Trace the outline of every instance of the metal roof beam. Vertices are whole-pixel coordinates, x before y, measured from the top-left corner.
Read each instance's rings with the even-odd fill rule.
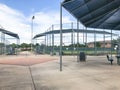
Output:
[[[117,12],[118,11],[118,9],[111,11],[105,14],[106,15],[98,16],[97,18],[99,19],[97,19],[95,18],[85,23],[86,25],[88,25],[88,26],[91,25],[92,26],[92,24],[94,24],[100,21],[100,20],[102,20],[102,22],[100,22],[100,24],[96,26],[99,26],[104,23],[106,20],[109,19],[112,15],[115,14],[115,12]],[[101,19],[101,17],[104,17]],[[108,15],[108,13],[110,14]],[[99,17],[100,17],[100,18]],[[104,19],[105,18],[105,19]],[[91,24],[92,23],[92,24]]]
[[[116,27],[112,28],[115,29],[116,29],[120,27],[120,22]]]
[[[107,14],[111,12],[106,12],[108,13],[105,13],[101,15],[100,15],[97,17],[84,23],[86,26],[87,26],[99,20],[103,17],[107,15]]]
[[[19,38],[18,34],[16,34],[6,30],[0,28],[0,31],[3,33],[16,38],[19,39]]]
[[[74,1],[76,0],[64,0],[62,4],[63,5]]]
[[[81,16],[83,17],[77,17],[81,19],[86,17],[87,16],[92,14],[98,11],[99,10],[100,10],[107,7],[109,4],[113,3],[114,0],[113,0],[109,3],[105,4],[98,8],[97,8],[94,10],[90,12],[86,13],[86,15]],[[87,5],[88,11],[89,9]]]
[[[91,1],[92,0],[89,0],[87,1],[83,4],[79,6],[74,9],[73,9],[71,13],[73,13],[80,8],[80,7],[85,5]]]
[[[81,32],[81,33],[97,33],[97,34],[103,34],[104,33],[104,34],[111,34],[112,33],[106,32],[106,31],[95,31],[95,30],[82,30],[82,29],[80,29],[78,30],[78,29],[64,29],[62,32],[64,33],[70,33],[73,32],[73,30],[74,30],[74,32]],[[33,39],[38,38],[38,37],[46,36],[47,34],[59,34],[60,30],[48,31],[49,32],[42,33],[35,36],[35,35]],[[112,34],[113,34],[113,33]]]
[[[118,7],[119,6],[115,5],[112,1],[112,3],[110,3],[106,5],[105,6],[93,11],[90,13],[82,17],[77,17],[81,20],[84,20],[87,16],[92,15],[96,12],[96,13],[100,11],[102,10],[100,9],[105,9],[109,7],[109,11],[108,9],[103,12],[103,10],[100,15],[101,17],[102,15],[105,16],[103,15],[111,11],[112,11]],[[99,15],[100,14],[97,15],[92,18],[86,21],[89,21],[93,19],[94,18],[98,17]],[[118,5],[120,5],[120,0],[119,3]],[[114,8],[113,6],[114,4]],[[84,22],[85,21],[83,21],[83,22]]]

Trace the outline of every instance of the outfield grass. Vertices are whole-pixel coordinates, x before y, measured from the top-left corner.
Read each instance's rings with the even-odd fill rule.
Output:
[[[111,51],[79,51],[79,53],[82,52],[84,52],[89,55],[97,55],[110,54],[111,52]],[[76,51],[72,51],[74,52],[70,51],[63,51],[63,55],[77,55],[78,52]],[[115,54],[116,52],[117,51],[113,51],[112,50],[112,54]]]

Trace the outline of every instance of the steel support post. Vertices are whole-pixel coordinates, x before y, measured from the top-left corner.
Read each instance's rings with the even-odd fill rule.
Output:
[[[105,34],[104,32],[103,36],[104,44],[103,51],[105,54]],[[103,31],[105,32],[104,28]]]
[[[3,47],[2,51],[3,49],[2,53],[5,54],[6,52],[6,47],[5,34],[3,32],[1,36],[2,38]]]
[[[85,42],[85,35],[83,31],[83,45]],[[83,26],[83,30],[86,30],[84,28]]]
[[[62,37],[62,2],[60,5],[60,71],[62,71],[62,42],[63,44]]]
[[[0,49],[0,54],[2,54],[2,39],[1,35],[2,37],[2,32],[0,32],[0,38],[1,42]]]
[[[71,52],[73,56],[74,47],[73,42],[73,31],[74,33],[73,28],[73,23],[71,23],[71,27],[72,31],[71,36],[71,45],[72,43],[71,48],[72,51]]]
[[[20,39],[17,39],[17,48],[16,55],[18,55],[18,50],[19,52],[18,48],[19,50]]]
[[[54,34],[52,33],[52,55],[54,55]],[[52,25],[52,32],[54,30],[54,25]]]
[[[3,33],[1,31],[0,35],[1,33],[0,37],[1,39],[0,38],[2,44],[2,35]]]
[[[48,45],[49,49],[48,49],[50,54],[51,50],[51,34],[48,34],[48,41],[49,41]],[[50,31],[49,29],[48,33]]]
[[[112,45],[113,47],[112,42],[113,44],[112,39],[112,28],[111,31],[111,59],[112,57]]]
[[[77,31],[77,62],[79,62],[79,32]],[[77,30],[80,30],[79,29],[79,21],[77,19]]]
[[[46,33],[45,35],[45,48],[44,53],[46,53],[46,45],[47,47],[46,42]]]
[[[6,49],[6,44],[5,33],[4,35],[4,39],[3,37],[4,41],[4,47],[5,45],[4,50],[4,54],[6,54],[7,47]]]
[[[1,42],[3,45],[1,45],[1,54],[5,53],[4,52],[4,45],[3,37],[3,33],[1,31]]]
[[[48,34],[46,34],[47,40],[46,39],[47,43],[46,48],[46,54],[48,50]],[[48,33],[48,30],[47,31]]]
[[[97,54],[96,43],[96,33],[94,28],[94,54]]]
[[[85,47],[85,51],[87,55],[87,33],[86,31],[86,35],[85,38],[86,36]],[[86,29],[87,31],[87,26]]]

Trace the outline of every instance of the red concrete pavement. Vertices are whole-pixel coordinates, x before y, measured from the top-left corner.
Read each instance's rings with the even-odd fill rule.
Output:
[[[7,56],[1,57],[0,55],[0,64],[4,64],[13,65],[20,65],[24,66],[37,64],[42,63],[49,62],[47,61],[57,60],[57,57],[46,55],[35,55],[27,54],[29,55],[21,54],[23,55],[13,56]]]
[[[37,64],[42,63],[54,60],[56,59],[48,58],[34,58],[28,57],[24,58],[26,57],[22,58],[10,59],[4,59],[0,60],[0,64],[5,64],[18,65],[23,65],[23,66]]]

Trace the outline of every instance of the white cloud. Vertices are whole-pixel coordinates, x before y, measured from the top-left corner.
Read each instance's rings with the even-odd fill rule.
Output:
[[[35,15],[34,24],[33,30],[34,34],[33,36],[40,33],[47,31],[49,27],[51,27],[52,24],[59,24],[60,22],[60,16],[59,11],[50,11],[45,9],[42,11],[38,12],[34,12],[34,9],[32,9],[32,14],[28,16],[26,16],[21,12],[15,9],[11,8],[4,4],[0,4],[0,26],[4,27],[5,29],[18,34],[20,37],[21,43],[25,42],[26,43],[30,43],[31,41],[31,20],[33,15]],[[72,15],[68,15],[68,13],[63,15],[63,23],[71,23],[73,20],[73,18],[69,17]],[[55,25],[55,29],[59,29],[60,26],[59,25]],[[94,40],[89,37],[88,36],[88,41],[91,40],[93,41]],[[68,41],[71,42],[70,40],[72,39],[68,38],[70,39],[67,38]],[[82,24],[81,26],[80,24],[80,28],[83,28]],[[71,25],[66,26],[64,27],[68,26],[67,27]],[[79,35],[82,36],[82,34]],[[58,41],[58,40],[59,39],[55,40]],[[76,28],[76,25],[75,26]],[[76,39],[75,40],[76,42]]]
[[[39,31],[39,33],[47,31],[49,28],[50,27],[53,25],[55,25],[56,29],[59,29],[60,25],[59,27],[60,21],[60,16],[59,12],[51,11],[45,11],[41,12],[37,12],[33,15],[35,15],[34,26],[35,33],[38,33]],[[68,17],[64,16],[63,21],[63,23],[70,23],[71,22],[70,17]],[[30,17],[32,17],[31,15]]]
[[[25,42],[26,43],[30,43],[31,41],[31,19],[33,14],[32,14],[27,17],[24,14],[19,11],[9,7],[7,6],[8,5],[0,4],[0,25],[5,28],[5,29],[13,32],[18,34],[20,37],[21,43]],[[34,21],[34,25],[33,29],[34,35],[38,34],[42,32],[44,32],[53,24],[59,24],[60,22],[59,10],[58,12],[56,11],[42,11],[40,12],[36,12],[34,13],[35,17]],[[65,23],[69,23],[71,22],[70,17],[66,16],[63,16],[63,22]]]
[[[27,30],[28,30],[30,26],[28,25],[26,20],[23,14],[20,12],[7,6],[3,4],[0,4],[0,25],[7,30],[8,30],[12,32],[17,33],[20,37],[22,42],[26,41],[24,40],[29,38],[26,38],[30,35],[28,33],[27,35]]]

